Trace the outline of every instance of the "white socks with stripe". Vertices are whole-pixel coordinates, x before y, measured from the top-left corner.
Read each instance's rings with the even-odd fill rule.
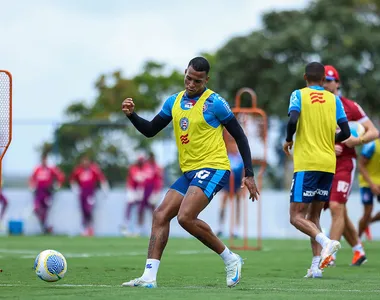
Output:
[[[160,263],[160,260],[154,259],[147,259],[145,269],[143,274],[141,277],[142,280],[149,282],[156,281],[157,274]]]

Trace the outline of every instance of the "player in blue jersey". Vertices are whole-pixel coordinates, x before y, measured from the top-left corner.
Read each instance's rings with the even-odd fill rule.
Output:
[[[376,139],[376,140],[364,145],[359,158],[359,183],[362,202],[364,206],[364,212],[362,217],[359,222],[359,237],[361,236],[368,226],[372,223],[380,220],[380,211],[374,216],[372,217],[373,206],[374,202],[374,198],[377,198],[378,202],[380,202],[380,137]]]
[[[205,209],[216,194],[229,181],[230,167],[226,148],[223,138],[223,127],[235,138],[244,163],[244,175],[242,183],[247,187],[252,200],[258,199],[259,194],[254,180],[251,154],[247,138],[242,128],[234,116],[227,102],[219,95],[206,87],[209,77],[210,66],[207,60],[201,57],[196,57],[189,62],[184,78],[185,90],[173,95],[166,100],[160,113],[154,117],[152,121],[147,121],[136,114],[134,100],[130,98],[125,99],[122,104],[122,110],[130,120],[137,130],[147,137],[153,137],[172,121],[178,151],[179,163],[183,175],[174,183],[166,194],[161,204],[154,212],[147,258],[143,275],[122,284],[127,287],[140,287],[153,288],[157,287],[156,279],[160,261],[169,237],[170,221],[177,216],[178,223],[189,233],[220,256],[224,262],[227,274],[226,281],[228,287],[232,287],[239,283],[241,276],[242,260],[239,255],[230,251],[226,246],[213,232],[208,224],[199,218],[199,214]]]
[[[296,134],[293,157],[294,165],[294,175],[291,189],[290,204],[290,221],[293,226],[310,237],[313,256],[311,267],[305,277],[310,278],[322,277],[322,269],[326,267],[335,252],[341,248],[339,241],[330,240],[321,230],[320,223],[320,214],[329,197],[336,166],[336,160],[334,143],[346,140],[350,135],[350,131],[346,115],[339,97],[327,91],[322,87],[325,77],[324,65],[314,61],[306,66],[304,78],[307,83],[307,88],[296,90],[291,94],[288,113],[290,117],[287,127],[287,136],[283,148],[286,154],[290,155],[289,149],[293,147],[293,135]],[[337,123],[342,130],[336,134]]]

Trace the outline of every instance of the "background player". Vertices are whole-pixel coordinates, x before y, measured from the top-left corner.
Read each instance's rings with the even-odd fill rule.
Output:
[[[307,83],[307,87],[300,90],[295,90],[291,95],[288,113],[290,117],[287,128],[287,136],[283,148],[288,157],[293,144],[293,136],[296,131],[296,140],[294,150],[294,175],[291,190],[290,203],[290,223],[302,232],[310,236],[313,255],[311,267],[305,277],[322,277],[322,269],[326,267],[334,253],[341,248],[339,241],[331,240],[321,231],[320,222],[320,215],[325,203],[329,198],[330,190],[336,165],[334,146],[335,141],[342,141],[350,137],[350,131],[345,113],[340,98],[323,89],[322,85],[325,78],[324,65],[314,62],[306,65],[304,78]],[[335,136],[337,123],[342,130]]]
[[[132,232],[131,226],[132,208],[137,207],[142,200],[144,195],[144,188],[146,177],[144,166],[145,160],[143,156],[139,156],[135,164],[131,165],[128,171],[126,186],[127,190],[126,200],[127,200],[125,215],[125,223],[121,229],[122,234],[126,236],[138,235],[138,232]]]
[[[334,146],[337,158],[336,172],[333,181],[329,203],[332,219],[330,233],[330,238],[336,240],[340,240],[343,233],[347,241],[352,247],[354,254],[352,262],[353,265],[359,265],[366,260],[365,253],[355,228],[348,216],[346,205],[353,183],[356,165],[356,153],[354,147],[371,141],[378,136],[378,131],[360,106],[355,102],[344,97],[340,96],[348,121],[356,121],[362,124],[367,132],[360,138],[351,136],[348,140],[343,143],[338,143]],[[340,79],[339,74],[335,68],[330,65],[325,65],[325,72],[326,79],[324,83],[324,88],[336,95],[339,95]],[[330,264],[334,265],[334,259]]]
[[[226,146],[231,168],[231,175],[233,176],[233,180],[234,184],[233,191],[234,196],[236,196],[236,219],[234,223],[234,236],[237,237],[240,231],[240,208],[240,201],[242,192],[241,185],[241,181],[243,177],[244,169],[244,164],[235,141],[231,135],[229,134],[227,130],[224,130],[223,135]],[[227,201],[230,197],[230,185],[231,177],[230,179],[220,192],[222,192],[221,199],[221,205],[219,215],[219,220],[218,224],[219,228],[217,235],[219,237],[223,235],[225,216],[225,212],[228,201]]]
[[[362,202],[364,206],[364,213],[362,217],[359,222],[359,238],[361,236],[370,223],[380,220],[380,211],[373,217],[371,217],[373,209],[373,200],[375,196],[380,203],[380,137],[374,141],[365,145],[362,150],[359,159],[359,182],[361,197]]]
[[[155,209],[157,204],[161,199],[161,192],[163,184],[163,172],[157,163],[153,152],[150,152],[147,160],[144,165],[144,167],[146,178],[144,185],[144,192],[142,201],[139,207],[139,220],[138,220],[140,228],[140,233],[144,224],[144,220],[145,210],[148,209],[153,213],[154,209]]]
[[[52,203],[52,197],[54,192],[61,187],[65,179],[64,175],[58,167],[54,166],[47,166],[47,155],[42,155],[41,165],[37,166],[31,176],[29,182],[30,187],[34,193],[34,211],[40,223],[43,233],[52,233],[52,227],[47,226],[47,222],[48,210]]]
[[[95,196],[98,185],[99,184],[104,194],[107,195],[109,190],[109,186],[107,181],[104,175],[99,166],[95,163],[90,161],[88,156],[84,155],[81,160],[80,164],[76,167],[74,169],[70,177],[70,183],[71,187],[75,194],[78,194],[81,208],[82,216],[82,220],[83,230],[82,235],[87,236],[93,236],[94,232],[93,227],[93,213],[95,202]]]
[[[0,231],[2,231],[4,227],[3,220],[4,222],[4,216],[8,205],[8,201],[4,195],[2,186],[0,189],[0,207],[1,205],[0,214]]]
[[[190,61],[185,72],[185,90],[172,96],[167,99],[160,113],[150,122],[138,116],[134,111],[135,104],[130,97],[122,102],[122,110],[129,118],[134,126],[143,134],[148,137],[154,136],[173,120],[173,124],[179,156],[179,163],[183,174],[170,188],[161,204],[154,212],[152,228],[145,270],[141,277],[124,283],[123,286],[134,287],[138,286],[152,288],[157,286],[156,278],[161,258],[169,237],[170,221],[176,216],[179,223],[185,230],[221,257],[225,263],[227,276],[226,281],[228,287],[232,287],[239,283],[241,275],[242,260],[239,255],[231,252],[214,234],[208,224],[198,218],[199,214],[205,209],[214,196],[228,181],[230,167],[222,133],[223,124],[235,139],[237,143],[244,162],[245,170],[245,176],[242,181],[248,188],[252,200],[258,199],[258,193],[254,179],[249,144],[243,130],[231,111],[227,102],[217,94],[206,88],[210,66],[206,58],[198,57]]]

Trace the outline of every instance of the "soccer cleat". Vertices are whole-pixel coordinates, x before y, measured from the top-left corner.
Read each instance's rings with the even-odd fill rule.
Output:
[[[311,268],[313,269],[309,269],[308,268],[307,273],[304,277],[305,278],[322,278],[322,270],[318,268]]]
[[[368,261],[365,254],[360,252],[361,251],[355,251],[353,257],[351,266],[360,266]]]
[[[226,269],[227,277],[226,276],[227,287],[233,287],[237,285],[240,281],[241,277],[241,272],[242,264],[244,263],[241,257],[237,254],[234,255],[236,255],[236,259],[231,261],[231,262],[226,265]]]
[[[326,246],[322,249],[321,255],[321,259],[319,263],[319,269],[323,269],[322,270],[327,267],[329,263],[333,260],[333,254],[337,252],[341,247],[340,241],[330,240]]]
[[[124,287],[135,287],[152,288],[156,288],[157,286],[157,284],[155,280],[153,281],[146,281],[141,278],[137,278],[130,281],[126,282],[125,282],[121,285]]]
[[[336,264],[335,259],[333,256],[332,258],[328,264],[328,267],[336,267]]]
[[[367,226],[364,232],[367,240],[370,241],[372,241],[372,236],[371,231],[369,226]]]

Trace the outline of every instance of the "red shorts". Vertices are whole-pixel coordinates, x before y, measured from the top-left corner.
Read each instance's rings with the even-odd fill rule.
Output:
[[[342,204],[346,203],[350,194],[354,178],[356,166],[356,158],[349,158],[337,161],[336,173],[335,173],[331,189],[330,197],[330,201],[337,202]]]

